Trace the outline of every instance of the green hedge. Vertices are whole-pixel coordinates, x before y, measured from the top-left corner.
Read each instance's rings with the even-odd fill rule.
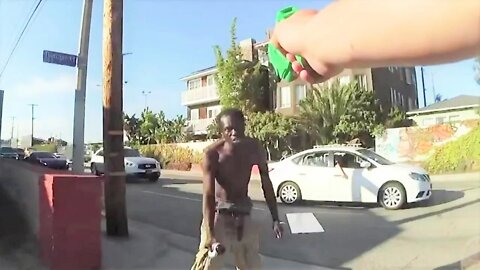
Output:
[[[169,169],[178,170],[182,170],[186,171],[191,169],[192,164],[197,164],[201,162],[202,158],[201,153],[196,152],[191,149],[177,146],[173,145],[166,144],[164,145],[144,145],[137,147],[143,156],[154,158],[161,161],[162,168]]]
[[[426,162],[426,167],[430,173],[455,173],[480,170],[480,126],[476,126],[472,131],[456,140],[436,148],[434,153]]]
[[[55,144],[44,144],[40,145],[34,145],[32,148],[36,151],[43,151],[52,153],[56,153],[57,151],[57,145]]]

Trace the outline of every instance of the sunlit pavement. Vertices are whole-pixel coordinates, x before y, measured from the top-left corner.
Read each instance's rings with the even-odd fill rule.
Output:
[[[258,182],[252,181],[250,195],[255,201],[253,216],[263,224],[262,245],[262,253],[268,256],[322,266],[351,269],[454,269],[459,268],[460,263],[480,251],[476,244],[480,231],[480,182],[451,179],[451,181],[433,183],[434,192],[431,201],[412,205],[402,210],[388,211],[373,205],[340,205],[329,203],[315,203],[309,202],[296,206],[288,206],[280,204],[279,208],[282,218],[287,213],[312,212],[325,229],[324,233],[297,235],[291,235],[288,226],[285,237],[280,240],[274,239],[271,233],[271,219],[267,208],[263,200],[261,188]],[[156,183],[141,180],[128,183],[127,189],[128,215],[130,219],[183,235],[198,238],[198,228],[201,217],[201,182],[187,177],[175,179],[171,176]],[[197,247],[191,246],[192,252]]]

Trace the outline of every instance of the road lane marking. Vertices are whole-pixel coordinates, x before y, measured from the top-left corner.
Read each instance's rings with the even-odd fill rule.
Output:
[[[168,194],[162,193],[146,190],[142,190],[141,192],[154,195],[168,197],[177,199],[190,200],[188,201],[202,202],[202,200],[200,199],[192,198],[181,196]],[[262,211],[266,211],[266,209],[256,207],[252,207],[252,209]]]
[[[322,226],[318,221],[316,217],[311,213],[287,213],[286,216],[292,234],[317,233],[326,232]]]

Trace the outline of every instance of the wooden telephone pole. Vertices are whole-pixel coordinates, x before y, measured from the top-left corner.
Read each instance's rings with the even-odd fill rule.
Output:
[[[104,152],[105,174],[105,207],[107,226],[107,234],[111,236],[128,236],[128,227],[126,209],[126,197],[125,176],[123,145],[123,65],[122,49],[123,29],[123,0],[104,0],[103,41],[103,136]]]

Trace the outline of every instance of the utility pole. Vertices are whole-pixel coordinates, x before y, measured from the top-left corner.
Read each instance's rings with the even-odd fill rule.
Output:
[[[144,95],[145,101],[145,109],[147,109],[147,105],[148,105],[147,103],[148,99],[148,95],[151,94],[151,91],[144,91],[140,92]]]
[[[123,0],[104,0],[103,33],[103,134],[105,173],[105,203],[107,234],[111,236],[128,236],[128,227],[126,209],[126,200],[125,195],[126,191],[125,182],[126,175],[124,165],[123,140],[123,59],[122,51],[123,29]]]
[[[84,0],[82,20],[80,35],[80,39],[77,69],[77,88],[75,92],[74,114],[73,143],[72,171],[76,173],[84,173],[84,140],[85,118],[86,81],[87,77],[87,69],[91,21],[92,13],[93,0]]]
[[[17,147],[17,145],[14,146],[13,144],[14,132],[15,120],[15,116],[13,116],[12,119],[11,135],[10,140],[10,146],[13,147]]]
[[[421,75],[422,81],[423,93],[424,107],[428,106],[427,105],[426,100],[426,91],[424,79],[424,69],[422,65],[421,70]]]
[[[27,105],[31,106],[31,147],[33,147],[34,143],[34,123],[35,117],[34,110],[35,112],[35,107],[39,105],[37,104],[29,104]]]

